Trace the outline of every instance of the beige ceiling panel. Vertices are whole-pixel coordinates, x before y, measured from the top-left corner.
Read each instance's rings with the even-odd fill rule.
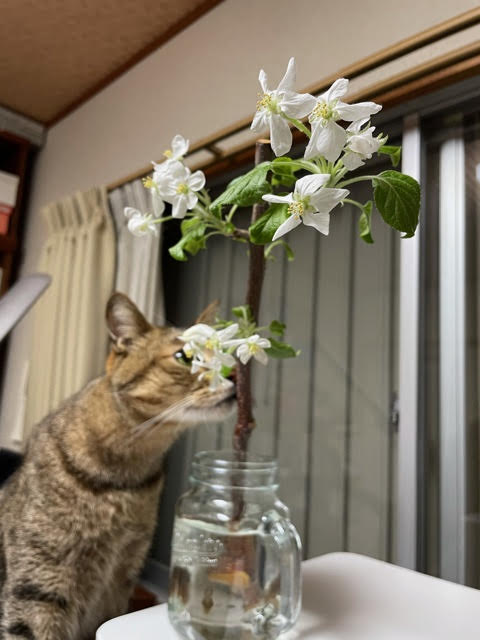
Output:
[[[87,96],[102,84],[158,46],[219,2],[213,0],[3,0],[0,3],[0,104],[45,123],[50,122]]]

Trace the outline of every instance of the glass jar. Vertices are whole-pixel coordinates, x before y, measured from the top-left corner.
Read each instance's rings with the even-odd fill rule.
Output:
[[[301,545],[298,533],[289,519],[289,511],[276,495],[276,462],[268,457],[248,454],[244,461],[238,461],[232,451],[197,452],[193,460],[189,491],[182,496],[177,503],[173,537],[168,606],[170,621],[179,633],[190,640],[274,638],[294,625],[299,613],[301,604]]]

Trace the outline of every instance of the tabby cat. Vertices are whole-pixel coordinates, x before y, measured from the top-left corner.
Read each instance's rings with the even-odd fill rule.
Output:
[[[187,426],[206,420],[221,420],[231,412],[235,403],[234,386],[213,391],[191,374],[185,361],[178,329],[152,327],[126,295],[116,293],[110,299],[107,308],[107,325],[114,344],[106,364],[106,374],[94,380],[34,428],[23,463],[8,482],[0,499],[0,639],[5,640],[91,640],[101,622],[126,612],[127,604],[152,539],[163,478],[163,458],[171,445]],[[198,320],[207,323],[212,312],[210,307]]]

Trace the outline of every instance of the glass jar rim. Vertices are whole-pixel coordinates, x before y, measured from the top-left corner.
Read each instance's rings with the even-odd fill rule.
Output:
[[[233,470],[244,471],[255,471],[262,472],[275,471],[278,465],[276,459],[271,456],[253,453],[247,453],[244,459],[238,459],[238,453],[232,450],[216,450],[214,451],[203,451],[199,452],[194,455],[192,465],[195,467],[200,467],[214,470],[235,471]]]

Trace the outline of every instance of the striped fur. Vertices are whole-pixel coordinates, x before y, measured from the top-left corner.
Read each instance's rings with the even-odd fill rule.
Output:
[[[105,375],[93,381],[34,428],[22,465],[10,479],[0,497],[0,640],[92,640],[98,626],[107,619],[125,613],[128,600],[151,543],[163,480],[163,459],[170,446],[185,428],[202,420],[222,419],[233,409],[232,389],[211,392],[173,356],[181,347],[177,329],[151,327],[125,295],[113,294],[107,309],[107,322],[113,345],[107,363]]]

